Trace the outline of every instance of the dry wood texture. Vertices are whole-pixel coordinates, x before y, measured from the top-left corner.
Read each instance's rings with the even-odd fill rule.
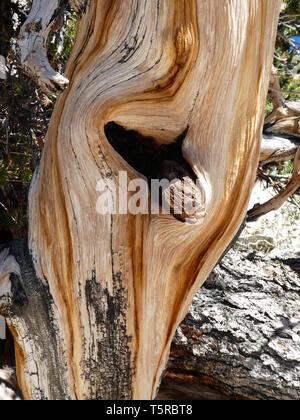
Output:
[[[65,2],[61,0],[33,0],[32,4],[32,8],[29,16],[22,28],[20,33],[19,42],[21,53],[21,59],[23,66],[35,76],[40,84],[46,89],[54,90],[57,89],[63,89],[68,85],[68,80],[62,75],[53,70],[48,61],[47,52],[48,39],[57,21],[61,16],[60,12],[64,6]]]
[[[271,133],[276,135],[284,134],[300,138],[300,106],[299,102],[287,102],[279,107],[274,109],[274,111],[266,118],[265,123],[265,129],[266,133]]]
[[[300,141],[297,137],[291,138],[280,137],[273,135],[264,135],[262,139],[261,151],[260,158],[260,164],[264,165],[275,162],[281,162],[294,159],[297,151],[300,145]]]
[[[280,5],[280,0],[97,0],[90,0],[86,4],[77,32],[76,42],[66,74],[70,84],[58,101],[51,123],[42,160],[31,187],[29,213],[30,230],[29,247],[37,279],[32,283],[28,297],[27,328],[17,315],[9,321],[18,346],[17,357],[19,382],[26,398],[114,399],[155,397],[176,328],[187,312],[193,298],[236,233],[245,216],[258,165],[265,103]],[[129,180],[140,176],[136,166],[121,156],[108,140],[115,126],[123,128],[123,141],[130,147],[131,139],[144,147],[165,147],[182,137],[182,154],[171,159],[173,167],[184,165],[191,179],[200,181],[199,195],[203,212],[194,225],[184,224],[171,215],[121,215],[101,216],[95,211],[99,194],[96,190],[98,180],[105,179],[118,186],[120,170],[127,171]],[[37,283],[47,307],[38,307]],[[58,373],[53,379],[53,360],[56,356],[59,360]],[[39,309],[44,314],[35,324]],[[48,355],[41,343],[49,349]]]
[[[292,175],[291,179],[287,185],[280,193],[270,200],[262,205],[258,204],[251,210],[248,213],[247,220],[251,222],[256,220],[260,217],[272,211],[278,210],[287,200],[295,194],[300,187],[300,147],[296,154],[294,161],[294,166]]]

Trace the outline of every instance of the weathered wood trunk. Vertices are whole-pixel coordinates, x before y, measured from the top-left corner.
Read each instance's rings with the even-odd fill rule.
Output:
[[[32,183],[29,200],[29,249],[10,250],[17,260],[2,254],[1,280],[4,284],[0,307],[7,317],[16,342],[18,382],[26,399],[149,399],[155,397],[176,328],[187,312],[193,298],[238,230],[245,216],[258,165],[264,109],[280,4],[280,0],[235,0],[229,1],[211,0],[92,0],[85,2],[75,44],[66,74],[70,86],[59,98],[52,119],[41,163]],[[139,177],[160,178],[171,167],[176,176],[187,178],[193,190],[198,179],[197,198],[200,209],[191,225],[171,215],[155,214],[123,214],[101,215],[96,212],[98,180],[119,186],[119,171],[126,171],[129,180]]]
[[[178,328],[173,341],[169,360],[158,395],[158,399],[195,399],[200,400],[231,399],[272,399],[281,400],[285,399],[300,400],[300,342],[299,338],[300,324],[299,308],[300,304],[300,259],[277,260],[260,253],[243,253],[231,250],[214,270],[205,284],[198,292],[185,319]],[[0,400],[18,398],[18,393],[9,345],[3,352],[0,348]]]

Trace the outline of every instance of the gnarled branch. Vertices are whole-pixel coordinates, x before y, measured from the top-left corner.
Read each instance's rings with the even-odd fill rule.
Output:
[[[282,190],[279,194],[267,202],[261,205],[260,204],[256,204],[253,209],[248,212],[248,216],[247,220],[250,222],[257,220],[260,217],[272,211],[278,210],[282,206],[286,200],[292,196],[300,187],[300,147],[295,157],[294,166],[292,177],[286,188]]]
[[[62,23],[60,19],[67,3],[63,0],[33,0],[32,9],[27,19],[21,29],[19,40],[19,44],[21,52],[21,61],[24,66],[31,74],[37,78],[39,84],[47,91],[55,91],[65,89],[69,82],[67,78],[53,69],[50,64],[47,57],[47,43],[50,34],[56,25],[61,26]]]
[[[297,138],[291,139],[283,137],[272,135],[263,135],[262,141],[261,148],[260,162],[264,165],[271,163],[287,161],[288,160],[294,159],[296,153],[299,147],[300,143]]]
[[[281,106],[277,108],[266,118],[265,123],[265,127],[264,129],[267,134],[273,134],[278,135],[282,134],[291,136],[300,137],[300,101],[296,102],[286,102],[285,105]]]

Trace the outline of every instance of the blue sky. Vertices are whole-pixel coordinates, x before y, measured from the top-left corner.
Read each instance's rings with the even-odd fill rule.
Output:
[[[300,36],[293,36],[292,38],[296,41],[297,46],[300,50]]]

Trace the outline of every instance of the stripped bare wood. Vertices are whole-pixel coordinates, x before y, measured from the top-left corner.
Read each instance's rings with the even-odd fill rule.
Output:
[[[29,203],[29,246],[36,276],[34,282],[27,281],[29,305],[22,320],[15,316],[9,325],[18,344],[17,359],[19,383],[26,399],[101,399],[149,399],[155,397],[176,328],[187,312],[193,297],[237,232],[245,216],[259,161],[260,143],[272,56],[281,1],[235,0],[220,4],[220,0],[89,0],[83,12],[71,58],[66,73],[70,85],[58,101],[52,119],[41,164],[32,182]],[[172,215],[120,215],[100,216],[96,211],[98,180],[103,179],[119,186],[119,170],[127,171],[128,178],[146,177],[138,165],[151,168],[151,177],[157,174],[149,151],[135,160],[119,152],[109,139],[112,127],[123,127],[126,142],[135,141],[144,151],[146,143],[155,150],[169,146],[185,132],[185,137],[175,158],[175,175],[185,169],[191,179],[199,180],[197,195],[201,204],[201,214],[194,225],[183,223]],[[54,6],[42,0],[34,2],[32,17],[44,15],[41,26],[46,29]],[[49,70],[40,72],[44,83],[51,86],[53,79]],[[40,307],[43,315],[35,319],[40,295],[42,300]],[[41,68],[39,54],[29,59]],[[165,158],[160,169],[164,172],[170,165]],[[30,30],[23,41],[32,45]],[[45,347],[51,349],[48,354],[41,350]]]
[[[277,108],[266,118],[265,123],[265,132],[269,134],[279,135],[282,134],[294,136],[300,138],[300,100],[295,102],[286,102],[284,105]]]
[[[49,63],[47,55],[48,39],[54,26],[60,18],[66,2],[62,0],[33,0],[31,11],[27,19],[21,29],[19,39],[19,44],[21,52],[21,60],[23,65],[31,75],[35,77],[43,88],[47,91],[52,91],[63,90],[69,83],[68,79],[53,69]]]
[[[300,144],[300,140],[296,139],[290,139],[273,135],[264,135],[262,139],[260,161],[263,165],[277,162],[281,162],[294,159],[295,156]]]
[[[255,221],[262,216],[273,211],[278,210],[288,199],[294,195],[296,191],[300,188],[300,147],[296,154],[294,162],[294,166],[292,176],[290,181],[284,189],[277,195],[267,202],[263,204],[256,204],[253,209],[248,212],[247,220],[250,222]]]

